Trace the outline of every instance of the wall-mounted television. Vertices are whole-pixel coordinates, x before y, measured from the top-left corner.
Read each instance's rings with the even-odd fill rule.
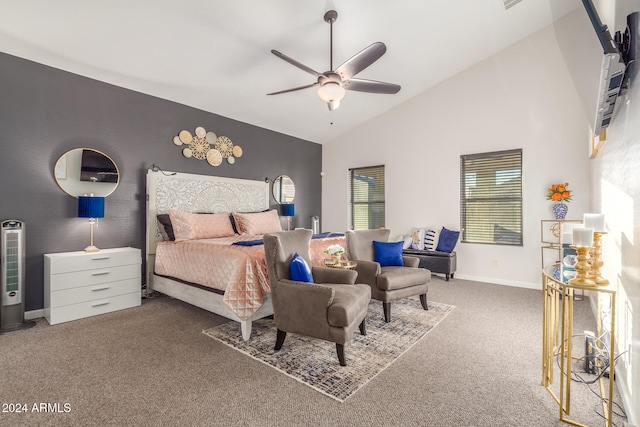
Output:
[[[629,81],[625,77],[626,66],[635,58],[630,58],[630,39],[635,36],[635,28],[627,29],[612,36],[607,26],[603,24],[592,0],[570,0],[580,4],[573,12],[561,17],[554,16],[554,27],[556,38],[587,115],[590,119],[593,135],[598,136],[610,125],[615,113],[615,106],[621,91]],[[551,1],[552,9],[555,3]]]
[[[99,182],[115,183],[118,182],[118,172],[116,167],[112,160],[101,153],[93,150],[84,149],[82,153],[81,164],[80,181]]]

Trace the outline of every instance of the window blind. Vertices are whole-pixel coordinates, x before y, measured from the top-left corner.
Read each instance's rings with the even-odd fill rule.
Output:
[[[376,229],[385,226],[385,176],[384,165],[349,169],[350,181],[350,191],[351,229],[357,230],[362,229]]]
[[[460,180],[461,184],[461,215],[462,241],[468,243],[481,243],[522,246],[522,149],[475,154],[461,156]]]

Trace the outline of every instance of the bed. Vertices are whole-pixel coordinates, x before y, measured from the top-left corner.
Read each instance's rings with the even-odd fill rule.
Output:
[[[148,170],[147,176],[147,285],[148,289],[159,292],[238,322],[243,339],[249,340],[253,321],[273,314],[261,232],[273,230],[275,220],[280,228],[280,219],[276,211],[269,210],[269,184],[265,182],[210,176]],[[315,236],[311,245],[312,264],[321,266],[326,247],[333,244],[344,244],[344,236]],[[165,228],[158,218],[170,215],[178,229],[175,240],[168,240]],[[255,218],[261,218],[257,226]]]

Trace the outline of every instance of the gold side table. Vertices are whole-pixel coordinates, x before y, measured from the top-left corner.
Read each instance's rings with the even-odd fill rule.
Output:
[[[326,259],[324,261],[324,266],[328,267],[333,268],[347,269],[352,270],[356,268],[357,264],[355,261],[342,260]]]
[[[576,290],[595,292],[598,298],[597,322],[599,326],[602,312],[600,303],[601,295],[609,295],[611,308],[610,318],[609,369],[610,374],[608,392],[605,397],[603,380],[600,378],[600,387],[603,393],[602,403],[606,427],[612,427],[615,349],[616,290],[612,285],[595,287],[569,284],[561,282],[553,277],[552,270],[559,264],[555,264],[543,269],[542,277],[543,285],[542,384],[557,402],[559,406],[559,417],[560,421],[577,426],[587,426],[567,418],[571,413],[571,374],[572,366],[573,308],[574,294]],[[560,379],[559,396],[550,387],[554,381],[554,360],[556,353],[560,355]],[[602,335],[599,330],[598,336]]]

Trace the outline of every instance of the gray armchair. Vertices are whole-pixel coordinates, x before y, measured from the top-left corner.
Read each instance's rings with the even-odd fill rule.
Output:
[[[387,229],[376,229],[374,230],[351,230],[346,232],[347,255],[349,259],[357,262],[356,270],[358,274],[356,283],[368,284],[371,288],[371,297],[376,300],[382,301],[385,322],[390,322],[390,306],[392,301],[411,296],[419,295],[423,310],[428,310],[427,300],[426,296],[431,275],[428,269],[418,268],[419,258],[402,255],[404,266],[388,266],[382,267],[375,260],[373,241],[387,242],[391,231]]]
[[[345,366],[344,344],[352,338],[355,330],[358,326],[362,335],[366,335],[365,320],[372,292],[368,286],[354,283],[358,274],[355,271],[311,266],[314,283],[299,282],[290,280],[289,265],[293,255],[297,252],[311,267],[310,256],[310,241],[312,232],[308,230],[290,231],[264,234],[264,246],[268,273],[270,282],[275,324],[277,328],[275,350],[280,350],[288,332],[321,339],[336,343],[336,349],[340,365]]]

